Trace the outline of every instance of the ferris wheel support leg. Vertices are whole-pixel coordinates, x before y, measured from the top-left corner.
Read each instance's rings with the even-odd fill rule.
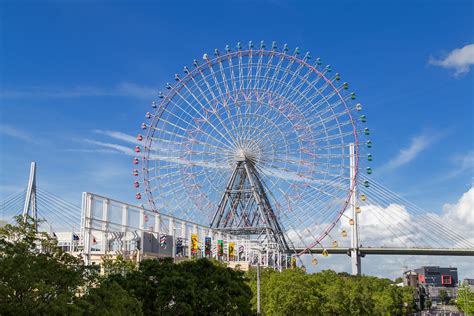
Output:
[[[351,232],[351,247],[350,253],[351,259],[352,275],[361,275],[361,260],[359,248],[360,242],[359,244],[358,223],[358,214],[356,210],[356,203],[357,191],[356,193],[357,186],[355,177],[356,165],[355,147],[353,143],[351,143],[349,148],[350,152],[350,187],[352,191],[351,195],[350,204],[353,221]]]

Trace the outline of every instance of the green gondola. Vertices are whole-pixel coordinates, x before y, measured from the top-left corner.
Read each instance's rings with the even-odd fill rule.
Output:
[[[370,131],[369,128],[364,128],[364,134],[366,135],[370,135]]]
[[[361,115],[359,119],[361,122],[365,123],[367,120],[365,115]]]
[[[372,148],[372,143],[369,139],[367,142],[366,140],[366,145],[368,148]]]
[[[367,154],[367,160],[369,161],[373,161],[373,157],[372,154]]]
[[[372,168],[370,167],[366,167],[366,170],[367,174],[372,174]]]

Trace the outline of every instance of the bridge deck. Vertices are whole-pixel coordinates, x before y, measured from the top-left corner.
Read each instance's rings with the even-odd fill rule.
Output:
[[[436,249],[428,248],[400,248],[378,247],[363,247],[358,249],[362,255],[419,255],[442,256],[474,256],[474,248],[463,249],[443,248]],[[326,248],[329,254],[345,254],[349,255],[350,251],[350,248]],[[307,251],[308,253],[321,254],[324,248],[313,248]],[[296,250],[298,253],[305,250],[303,248],[297,248]]]

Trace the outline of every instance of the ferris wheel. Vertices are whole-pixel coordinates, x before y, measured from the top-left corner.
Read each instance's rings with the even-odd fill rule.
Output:
[[[286,44],[280,50],[274,41],[268,49],[262,41],[257,47],[250,41],[245,48],[239,42],[235,50],[226,45],[225,51],[214,50],[213,54],[204,54],[201,60],[194,60],[192,66],[183,68],[183,73],[174,75],[174,83],[166,83],[166,90],[159,93],[140,128],[145,131],[136,138],[143,143],[134,149],[143,156],[133,161],[137,166],[133,174],[143,180],[134,182],[134,186],[144,190],[136,194],[136,198],[147,200],[152,210],[173,215],[228,232],[277,243],[283,251],[291,252],[297,247],[305,249],[318,245],[329,235],[351,203],[358,177],[360,147],[362,143],[370,147],[371,142],[360,139],[369,133],[369,129],[361,125],[367,118],[360,114],[362,107],[345,81],[319,58],[312,59],[310,52],[301,55],[299,47],[291,51]]]

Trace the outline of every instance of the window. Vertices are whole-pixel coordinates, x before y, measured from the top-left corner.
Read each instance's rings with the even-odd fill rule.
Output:
[[[443,285],[448,284],[448,285],[452,284],[452,277],[449,275],[442,275],[442,283]]]

